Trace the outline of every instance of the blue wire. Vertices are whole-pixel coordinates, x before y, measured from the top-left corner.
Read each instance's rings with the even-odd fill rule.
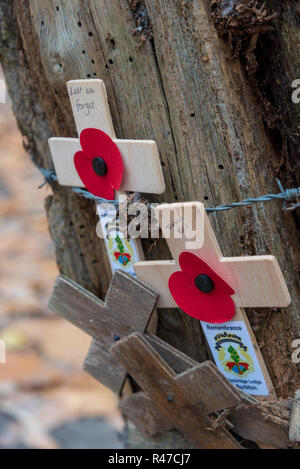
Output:
[[[205,208],[208,213],[216,212],[225,211],[238,207],[246,206],[258,203],[263,203],[268,202],[274,200],[284,200],[283,210],[293,210],[300,207],[299,198],[300,200],[300,187],[288,189],[284,189],[279,179],[275,179],[278,185],[281,192],[278,194],[269,194],[262,196],[258,198],[249,198],[244,200],[240,202],[217,206],[212,208]],[[86,190],[75,187],[71,188],[75,193],[88,199],[96,201],[98,203],[110,203],[117,206],[119,205],[119,202],[114,200],[110,201],[96,196],[92,194]],[[49,170],[42,168],[38,168],[45,177],[45,182],[38,188],[41,188],[49,182],[57,182],[57,177],[55,173]],[[296,200],[299,202],[294,204],[290,208],[286,203],[295,201]]]
[[[86,190],[78,188],[79,187],[73,187],[72,190],[73,192],[86,198],[87,199],[96,201],[98,203],[110,203],[114,205],[119,205],[118,201],[112,200],[114,201],[110,201],[94,195]],[[43,168],[39,168],[40,172],[44,175],[45,179],[45,182],[38,187],[41,188],[45,186],[48,182],[57,182],[57,177],[55,173],[49,170]]]
[[[229,210],[236,207],[246,206],[258,203],[262,203],[274,200],[285,200],[284,204],[283,209],[287,211],[287,202],[291,202],[300,198],[300,187],[296,188],[288,189],[284,189],[279,179],[275,179],[281,191],[279,194],[270,194],[262,196],[258,198],[250,198],[238,203],[233,203],[225,205],[221,205],[213,208],[205,208],[208,213],[216,211],[224,211]],[[295,204],[296,209],[300,204]]]

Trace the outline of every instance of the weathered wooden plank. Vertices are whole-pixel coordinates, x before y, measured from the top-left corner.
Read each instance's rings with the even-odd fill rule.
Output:
[[[184,378],[178,381],[175,373],[172,369],[153,348],[145,338],[140,333],[135,333],[115,344],[111,349],[112,353],[121,361],[131,375],[151,398],[159,411],[171,425],[180,430],[189,441],[201,448],[241,448],[225,428],[219,428],[212,432],[213,421],[205,415],[205,409],[209,409],[209,403],[201,401],[203,389],[200,380],[196,383],[199,384],[197,402],[189,393],[189,386],[185,388]],[[215,385],[219,386],[220,382],[216,381],[214,375],[208,378],[211,391],[213,394]],[[198,366],[205,372],[210,364],[205,363]],[[232,393],[232,406],[237,403],[236,396]],[[222,407],[220,401],[218,407]]]
[[[290,441],[295,442],[300,442],[300,390],[297,390],[294,397],[291,414],[290,418],[289,437]]]
[[[79,285],[63,276],[57,278],[49,303],[49,308],[63,317],[93,337],[97,342],[93,342],[85,364],[85,369],[90,372],[97,379],[117,393],[121,391],[126,375],[126,370],[109,352],[110,346],[117,341],[135,331],[144,332],[147,326],[159,296],[151,289],[123,271],[118,271],[114,275],[104,303]]]
[[[183,383],[186,392],[190,398],[190,403],[201,409],[203,413],[207,415],[219,408],[224,410],[227,405],[230,409],[227,418],[235,433],[248,440],[256,442],[264,447],[277,448],[288,448],[288,424],[290,412],[290,403],[284,400],[261,402],[251,396],[247,395],[230,384],[222,374],[216,369],[215,365],[209,362],[206,363],[206,374],[196,362],[155,336],[145,334],[145,338],[177,375],[174,379],[179,384]],[[134,418],[133,422],[146,437],[160,432],[160,426],[164,424],[164,428],[168,426],[167,419],[161,415],[154,400],[151,407],[149,400],[143,395],[137,397],[135,402],[134,395],[127,399],[124,408],[124,415],[130,419],[131,414]],[[143,407],[145,403],[145,412],[149,414],[149,426],[147,418],[141,417],[140,424],[137,417],[143,414]],[[140,408],[135,410],[135,403]],[[121,401],[121,409],[123,409],[123,401]],[[201,387],[201,393],[197,390]]]
[[[120,407],[125,417],[132,421],[141,432],[147,437],[152,436],[163,431],[171,425],[165,420],[158,411],[154,402],[150,400],[149,396],[144,393],[137,393],[121,401]],[[193,390],[197,387],[197,379],[205,378],[205,374],[201,373],[197,373],[197,362],[156,336],[148,334],[144,336],[153,348],[173,370],[178,375],[177,378],[180,381],[181,372],[187,381],[187,387],[190,387],[189,391],[193,400],[196,404],[199,400],[198,392]],[[203,409],[207,415],[211,412],[211,408],[222,402],[221,407],[226,406],[226,394],[229,399],[228,404],[229,408],[234,403],[231,392],[237,396],[236,404],[241,403],[241,399],[239,391],[233,387],[228,382],[216,368],[212,363],[209,372],[210,373],[216,372],[217,376],[216,379],[222,381],[221,389],[226,391],[220,398],[219,402],[209,403],[216,392],[212,393],[208,386],[205,396],[205,400],[210,404]],[[189,375],[189,369],[191,373],[191,380],[187,379],[185,375]],[[134,397],[140,394],[140,397]],[[219,390],[216,390],[217,395]]]
[[[202,412],[206,415],[239,405],[241,401],[238,390],[231,386],[229,382],[225,383],[220,376],[221,374],[212,362],[206,362],[177,376],[176,379],[177,384],[184,389],[190,401],[194,405],[202,405]]]
[[[289,412],[285,401],[254,403],[248,402],[245,398],[242,405],[235,409],[231,410],[227,418],[233,426],[232,430],[243,438],[257,443],[263,445],[263,447],[284,449],[288,448],[289,443],[288,434],[288,428]]]
[[[173,347],[163,340],[156,336],[151,334],[147,334],[146,338],[149,343],[171,368],[177,374],[181,373],[187,370],[187,369],[195,367],[198,363],[177,349]]]
[[[220,373],[215,365],[211,362],[206,362],[205,371],[203,366],[168,344],[166,342],[155,336],[147,334],[145,337],[152,347],[158,353],[177,375],[176,380],[179,383],[183,383],[186,390],[190,397],[191,402],[197,404],[199,401],[199,396],[197,390],[199,387],[203,388],[201,398],[206,404],[203,408],[203,412],[207,415],[218,410],[222,410],[228,407],[239,405],[242,401],[241,393],[236,387],[232,386],[228,380]],[[211,388],[213,382],[213,393]]]
[[[165,418],[156,410],[156,407],[150,397],[145,392],[138,392],[122,400],[120,405],[120,409],[125,418],[133,422],[138,429],[147,438],[152,437],[160,433],[164,433],[172,428]]]
[[[122,388],[127,372],[125,368],[121,364],[117,364],[115,360],[112,357],[107,345],[100,341],[93,339],[82,368],[95,379],[118,394]]]

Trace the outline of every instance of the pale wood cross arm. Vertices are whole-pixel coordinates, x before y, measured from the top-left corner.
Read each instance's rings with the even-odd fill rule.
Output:
[[[193,223],[197,223],[196,229],[200,234],[199,239],[200,243],[198,249],[187,249],[185,236],[178,238],[174,238],[174,230],[180,226],[184,208],[192,204],[165,204],[156,208],[156,215],[159,220],[163,235],[166,239],[174,260],[168,261],[150,261],[140,262],[135,265],[135,270],[138,277],[146,283],[152,286],[160,294],[159,307],[177,307],[168,287],[168,282],[171,275],[180,269],[178,262],[179,254],[184,251],[192,252],[203,260],[235,290],[234,301],[237,307],[285,307],[289,305],[291,300],[286,284],[277,260],[274,256],[268,255],[248,257],[233,257],[227,258],[222,256],[219,246],[203,205],[195,201]],[[168,220],[173,212],[173,219],[178,221],[169,237],[169,221],[166,226],[161,223]],[[183,227],[187,230],[192,227]]]

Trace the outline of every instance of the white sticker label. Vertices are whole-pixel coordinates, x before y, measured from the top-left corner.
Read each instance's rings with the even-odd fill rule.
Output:
[[[250,339],[246,324],[242,321],[231,321],[224,324],[212,324],[201,321],[202,326],[217,367],[230,382],[247,394],[258,396],[267,396],[269,392],[254,349]]]
[[[136,248],[136,241],[132,239],[127,239],[124,235],[121,230],[119,221],[116,217],[116,211],[114,206],[112,204],[111,209],[106,203],[105,209],[102,204],[97,206],[97,210],[100,220],[103,237],[105,241],[108,256],[111,267],[113,273],[118,270],[123,270],[136,278],[136,275],[133,267],[135,263],[141,261]]]

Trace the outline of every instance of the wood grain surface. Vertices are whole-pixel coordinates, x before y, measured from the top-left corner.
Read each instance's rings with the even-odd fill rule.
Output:
[[[126,376],[126,369],[116,361],[109,351],[110,345],[136,331],[144,332],[147,326],[158,299],[158,295],[154,291],[123,271],[119,271],[114,274],[111,285],[107,294],[105,303],[79,285],[63,276],[58,276],[49,303],[49,308],[54,312],[60,315],[88,334],[94,339],[83,368],[102,383],[118,394],[121,392]]]

